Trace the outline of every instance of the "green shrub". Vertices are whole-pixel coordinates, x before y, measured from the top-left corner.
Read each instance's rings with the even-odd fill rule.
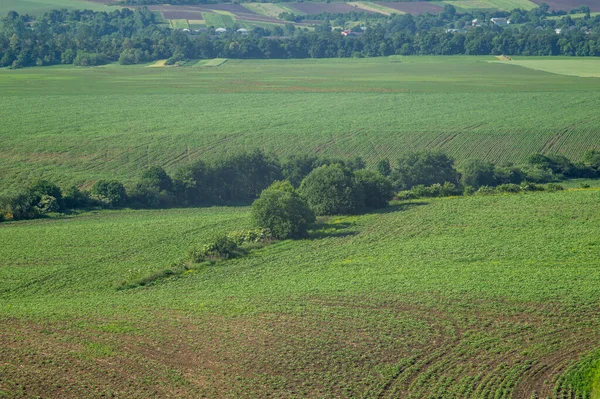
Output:
[[[64,191],[63,196],[63,201],[66,208],[74,209],[79,208],[84,208],[91,205],[89,193],[82,191],[76,186],[70,186]]]
[[[195,263],[199,263],[208,260],[228,259],[236,255],[235,251],[238,247],[234,240],[225,234],[217,234],[205,245],[198,249],[191,249],[188,253],[189,260]]]
[[[268,188],[263,191],[260,196],[252,205],[252,209],[251,213],[254,224],[263,229],[268,229],[274,238],[282,239],[293,238],[298,238],[307,236],[307,232],[309,225],[315,221],[315,215],[304,200],[296,193],[289,181],[281,182],[277,181]]]
[[[5,196],[0,199],[0,213],[2,213],[6,219],[18,220],[34,218],[38,216],[38,212],[33,203],[31,193],[27,190]]]
[[[43,214],[52,212],[56,212],[60,211],[60,206],[58,201],[55,197],[47,195],[43,195],[40,200],[36,206],[39,212],[39,213]]]
[[[477,195],[489,195],[497,193],[495,192],[497,191],[493,188],[495,187],[485,186],[481,186],[476,192]]]
[[[437,183],[442,184],[446,182],[458,183],[458,174],[454,166],[454,160],[446,154],[439,152],[423,151],[408,154],[399,159],[397,168],[392,172],[392,176],[396,189],[410,189],[417,185],[422,185],[429,186]]]
[[[541,186],[539,186],[534,183],[526,181],[525,181],[520,185],[521,191],[526,192],[542,191],[545,189]]]
[[[112,207],[117,206],[122,206],[126,204],[127,196],[125,188],[119,181],[113,180],[98,180],[92,187],[90,192],[92,197],[96,199],[106,206]]]
[[[476,192],[475,188],[471,186],[465,186],[463,191],[463,195],[474,195]]]
[[[231,239],[239,246],[246,244],[251,244],[263,242],[273,238],[273,236],[269,229],[263,228],[259,228],[257,229],[235,231],[228,234],[229,238]]]
[[[364,207],[370,209],[376,209],[383,208],[389,205],[389,201],[393,198],[393,189],[391,181],[381,174],[365,169],[354,172],[354,182],[364,194]]]
[[[312,171],[302,182],[300,186],[299,193],[305,200],[316,215],[324,215],[351,214],[356,213],[363,207],[364,201],[364,194],[361,188],[356,185],[351,171],[337,164],[322,166]]]
[[[545,190],[551,192],[562,191],[565,189],[562,185],[554,183],[550,183],[546,185]]]
[[[580,188],[582,188],[586,189],[592,187],[587,183],[580,183]]]
[[[417,185],[410,190],[415,198],[424,197],[446,197],[451,196],[460,195],[461,193],[460,189],[454,184],[449,182],[445,182],[444,184],[437,183],[427,187],[423,185]]]
[[[480,160],[468,160],[462,168],[462,175],[461,180],[463,185],[467,185],[475,187],[488,186],[493,186],[496,184],[495,175],[495,165],[489,162]]]
[[[520,185],[516,184],[502,184],[496,187],[496,191],[499,193],[517,193],[521,192],[521,188]]]
[[[398,200],[402,201],[403,200],[410,200],[418,198],[411,190],[405,190],[397,193],[395,198]]]

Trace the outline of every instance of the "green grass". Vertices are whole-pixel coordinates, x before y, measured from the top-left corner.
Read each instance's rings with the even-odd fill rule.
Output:
[[[275,18],[278,18],[281,13],[285,12],[292,13],[296,15],[306,15],[300,11],[293,8],[285,4],[281,3],[243,3],[243,6],[259,14]]]
[[[588,149],[597,147],[600,79],[558,75],[502,63],[491,63],[496,57],[395,57],[391,63],[389,58],[312,60],[231,60],[217,68],[153,68],[113,65],[95,68],[53,67],[0,70],[0,101],[3,128],[0,132],[0,192],[41,176],[62,183],[89,183],[100,178],[117,178],[131,183],[147,165],[159,164],[172,171],[179,165],[201,158],[206,159],[226,153],[259,147],[283,156],[300,151],[340,157],[364,156],[371,165],[384,156],[392,160],[409,151],[428,148],[446,151],[461,162],[472,157],[496,161],[524,162],[534,152],[560,153],[576,160]]]
[[[113,9],[98,3],[91,2],[84,0],[2,0],[0,3],[0,16],[4,17],[9,11],[16,11],[21,14],[40,15],[53,9],[91,9],[97,11],[109,11]]]
[[[546,17],[546,19],[551,20],[560,20],[568,16],[573,19],[581,19],[585,17],[587,15],[584,13],[574,13],[576,14],[571,14],[559,16],[552,16]],[[590,15],[593,18],[598,15],[600,15],[600,12],[591,12]]]
[[[460,12],[470,12],[476,9],[487,10],[502,10],[509,11],[518,8],[525,10],[530,10],[539,6],[538,5],[528,0],[450,0],[448,1],[442,1],[443,4],[448,4],[452,5]]]
[[[205,21],[206,26],[213,26],[216,28],[233,28],[235,24],[234,20],[231,16],[222,14],[214,13],[203,12],[202,14]]]
[[[170,20],[169,19],[171,28],[176,29],[189,29],[190,27],[188,20],[184,19],[172,19],[174,20]]]
[[[440,199],[393,205],[390,209],[369,215],[326,219],[308,240],[278,242],[242,258],[169,279],[149,287],[118,291],[114,287],[122,280],[136,279],[160,270],[184,254],[188,247],[204,242],[212,231],[238,229],[248,224],[248,208],[219,208],[154,211],[103,211],[62,219],[4,223],[0,225],[0,321],[0,376],[6,397],[18,397],[23,387],[29,396],[60,397],[62,391],[77,397],[105,392],[120,397],[163,397],[174,391],[181,397],[416,397],[530,397],[534,390],[542,397],[592,386],[585,378],[597,364],[587,358],[598,345],[600,278],[599,244],[600,230],[600,190]],[[568,368],[582,357],[582,367]]]
[[[525,59],[517,58],[508,63],[512,65],[516,65],[536,70],[557,74],[584,77],[600,77],[600,60],[596,59],[550,59]]]
[[[205,60],[200,60],[192,66],[197,67],[217,67],[222,65],[228,61],[228,59],[224,58],[215,58],[217,59]]]

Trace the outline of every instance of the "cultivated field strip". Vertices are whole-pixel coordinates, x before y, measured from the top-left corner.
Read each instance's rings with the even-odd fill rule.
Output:
[[[110,67],[89,69],[45,68],[0,73],[0,86],[3,91],[3,129],[0,133],[1,148],[0,177],[4,182],[3,190],[20,181],[44,176],[61,183],[86,184],[104,176],[117,177],[125,182],[134,180],[141,169],[153,163],[173,168],[196,159],[209,159],[224,153],[259,147],[283,156],[303,152],[342,157],[363,156],[370,165],[385,157],[392,160],[409,151],[428,149],[445,151],[461,162],[470,158],[521,163],[534,152],[559,153],[576,160],[588,149],[598,147],[599,100],[594,91],[600,80],[548,74],[508,65],[490,64],[487,57],[460,58],[405,57],[392,64],[386,59],[277,61],[201,60],[180,68]],[[24,116],[19,112],[26,107],[37,110]],[[453,74],[442,73],[449,64]]]

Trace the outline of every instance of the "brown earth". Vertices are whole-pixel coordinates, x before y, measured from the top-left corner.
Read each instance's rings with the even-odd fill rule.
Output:
[[[368,398],[429,397],[476,397],[511,391],[514,398],[530,398],[534,393],[542,397],[553,394],[556,377],[598,342],[599,328],[591,322],[590,310],[565,309],[553,303],[517,304],[502,300],[459,301],[442,298],[432,292],[426,304],[411,299],[331,298],[312,297],[288,301],[292,313],[264,313],[226,317],[211,315],[184,315],[174,311],[150,312],[149,317],[136,320],[86,320],[63,322],[40,322],[6,319],[0,321],[0,393],[9,398],[76,398],[80,397],[169,398],[364,397]],[[124,324],[127,328],[110,327]]]

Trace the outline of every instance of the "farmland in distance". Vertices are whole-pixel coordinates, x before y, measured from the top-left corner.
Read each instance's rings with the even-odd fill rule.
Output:
[[[145,166],[157,164],[172,170],[184,163],[225,153],[260,147],[283,156],[294,153],[310,153],[346,157],[362,155],[371,165],[384,156],[393,160],[403,153],[424,148],[446,151],[461,162],[471,158],[520,163],[534,152],[565,154],[576,161],[587,148],[597,146],[600,79],[559,75],[496,62],[496,57],[391,57],[373,59],[228,61],[211,68],[159,68],[110,66],[94,68],[52,67],[0,71],[0,82],[3,128],[0,134],[0,180],[4,189],[42,176],[63,183],[85,183],[102,177],[115,177],[130,183]],[[24,108],[36,111],[23,113]]]

